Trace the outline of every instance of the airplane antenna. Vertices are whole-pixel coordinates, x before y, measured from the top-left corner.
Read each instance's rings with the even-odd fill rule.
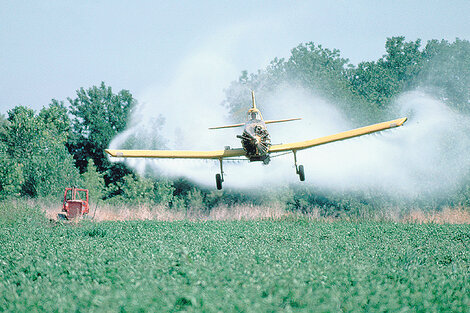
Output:
[[[252,89],[252,105],[254,109],[256,109],[255,98],[254,92]]]

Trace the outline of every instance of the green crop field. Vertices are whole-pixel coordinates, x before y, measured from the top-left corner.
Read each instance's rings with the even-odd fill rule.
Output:
[[[9,211],[4,205],[0,214],[0,311],[24,312],[29,311],[67,312],[72,311],[126,311],[130,312],[143,311],[267,312],[276,311],[422,311],[470,311],[470,225],[407,224],[387,222],[315,221],[299,218],[250,221],[165,222],[151,221],[58,223],[49,221],[34,210],[20,207]]]

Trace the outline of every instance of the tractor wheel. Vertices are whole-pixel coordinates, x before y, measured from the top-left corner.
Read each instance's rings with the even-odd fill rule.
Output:
[[[303,165],[299,165],[298,169],[298,173],[299,175],[300,181],[305,181],[304,167]]]
[[[222,188],[222,181],[221,174],[216,174],[216,186],[218,190],[221,190]]]
[[[67,215],[65,212],[63,213],[58,213],[57,218],[59,220],[68,220]]]

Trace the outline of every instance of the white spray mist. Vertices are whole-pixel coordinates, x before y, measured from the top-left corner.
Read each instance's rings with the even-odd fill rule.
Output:
[[[387,194],[416,198],[425,193],[445,193],[453,191],[459,184],[470,168],[470,161],[467,156],[470,145],[469,131],[470,119],[454,112],[443,103],[420,92],[409,92],[396,99],[402,115],[396,117],[408,116],[409,120],[402,127],[375,134],[304,150],[298,152],[299,163],[304,164],[307,180],[303,183],[299,182],[293,164],[293,154],[276,157],[266,166],[260,163],[238,162],[225,162],[226,179],[224,187],[249,188],[257,186],[305,185],[333,190],[351,191],[374,190]],[[226,145],[239,148],[240,144],[235,135],[243,129],[208,130],[208,126],[216,126],[231,122],[224,119],[227,113],[220,104],[223,99],[222,89],[227,80],[218,80],[221,84],[213,84],[205,88],[191,88],[192,77],[183,76],[177,82],[159,92],[147,94],[128,130],[114,139],[110,147],[117,148],[131,136],[138,138],[140,133],[142,142],[137,146],[127,148],[142,148],[152,136],[167,144],[148,148],[211,150],[221,149]],[[306,140],[331,134],[353,128],[346,117],[330,103],[305,90],[285,85],[258,105],[267,119],[302,117],[301,121],[269,125],[269,129],[274,144]],[[183,176],[197,183],[209,186],[214,185],[214,176],[219,170],[217,161],[187,160],[140,160],[125,160],[132,166],[139,170],[150,167],[159,175],[174,177]],[[226,69],[222,61],[218,66],[220,73],[212,71],[211,75],[224,74]],[[250,95],[248,90],[246,100],[248,110],[250,102]],[[147,128],[156,132],[142,136]],[[165,122],[161,125],[152,125],[157,121],[162,122],[162,116]]]
[[[470,119],[454,112],[443,103],[421,92],[416,91],[404,94],[397,98],[396,103],[401,114],[390,119],[407,116],[409,120],[402,127],[349,140],[329,144],[298,152],[298,161],[305,166],[306,182],[300,182],[295,172],[292,154],[272,158],[271,163],[266,166],[259,162],[237,161],[224,161],[225,182],[223,188],[239,188],[246,189],[259,186],[305,186],[335,191],[370,191],[412,199],[421,197],[425,194],[446,194],[457,189],[470,168],[470,161],[467,156],[470,149]],[[227,44],[218,37],[204,49],[194,53],[184,61],[167,84],[152,87],[137,97],[139,104],[131,118],[128,129],[115,137],[109,148],[142,149],[219,150],[225,146],[240,147],[240,142],[236,137],[243,129],[208,130],[208,127],[241,122],[228,119],[228,110],[221,105],[225,97],[224,90],[240,74],[233,62],[233,51],[237,51],[232,41],[238,41],[246,31],[245,27],[232,32],[223,32],[224,38],[234,37]],[[347,117],[333,104],[304,89],[285,85],[257,101],[265,119],[276,119],[302,117],[301,121],[267,125],[273,144],[301,141],[336,133],[354,128]],[[219,162],[211,160],[191,160],[113,159],[113,161],[124,161],[141,173],[150,169],[158,177],[185,177],[199,184],[215,188],[215,174],[219,172]],[[246,109],[250,108],[250,91],[246,89]]]
[[[446,194],[456,189],[470,169],[470,160],[467,156],[470,146],[470,119],[451,110],[444,103],[418,91],[402,94],[396,101],[400,114],[389,119],[408,116],[408,120],[402,127],[314,148],[298,152],[299,161],[304,164],[309,184],[337,191],[376,191],[393,196],[405,197],[409,199],[417,198],[426,194]],[[331,104],[305,91],[287,88],[272,96],[269,111],[284,115],[288,112],[297,111],[305,118],[302,122],[287,125],[282,129],[273,127],[269,128],[274,138],[282,136],[289,142],[309,139],[347,130],[352,128],[347,119]]]

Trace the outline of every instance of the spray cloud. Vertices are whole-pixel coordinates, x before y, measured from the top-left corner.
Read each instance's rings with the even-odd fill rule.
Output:
[[[420,91],[413,91],[401,95],[394,101],[402,115],[389,117],[391,119],[406,116],[410,118],[403,127],[375,134],[304,150],[298,152],[298,161],[305,166],[306,182],[299,182],[294,167],[292,154],[274,157],[268,166],[255,162],[230,161],[224,162],[225,181],[224,188],[249,188],[259,186],[276,186],[295,185],[338,191],[376,191],[392,196],[406,197],[412,199],[428,194],[438,194],[445,195],[456,190],[470,169],[470,161],[467,156],[470,146],[470,118],[453,111],[443,103]],[[129,128],[112,141],[109,148],[146,149],[209,150],[221,149],[225,146],[240,147],[240,143],[236,136],[242,129],[208,130],[208,127],[240,122],[228,119],[228,110],[221,105],[224,99],[223,91],[238,75],[237,67],[230,62],[230,49],[218,49],[210,45],[182,62],[174,77],[164,86],[153,87],[138,97],[139,105],[131,119]],[[286,84],[257,103],[265,119],[303,117],[301,121],[279,124],[267,125],[274,144],[307,140],[355,128],[344,114],[333,104],[304,89]],[[218,161],[208,160],[156,160],[126,159],[127,163],[141,172],[151,170],[158,176],[178,177],[183,176],[199,184],[207,186],[215,186],[214,175],[220,171]],[[250,105],[250,91],[246,91],[246,110]]]

